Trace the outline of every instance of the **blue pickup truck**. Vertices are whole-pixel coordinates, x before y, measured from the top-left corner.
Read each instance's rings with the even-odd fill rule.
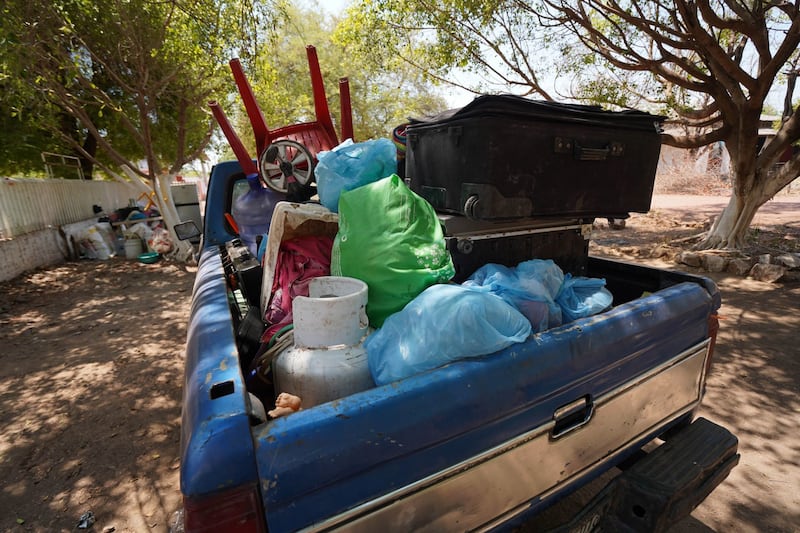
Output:
[[[522,527],[538,513],[612,469],[619,472],[575,517],[557,527],[559,531],[661,531],[688,514],[726,477],[738,461],[737,439],[725,429],[696,415],[713,357],[720,295],[713,281],[703,277],[587,256],[585,275],[604,279],[615,300],[608,311],[531,335],[526,341],[478,359],[460,361],[274,419],[264,415],[270,400],[247,390],[244,363],[257,346],[262,304],[262,265],[242,246],[226,217],[238,191],[246,190],[245,175],[235,161],[215,165],[209,185],[188,331],[182,418],[181,475],[186,532],[386,531],[499,531]],[[586,239],[590,238],[590,219],[559,227]]]

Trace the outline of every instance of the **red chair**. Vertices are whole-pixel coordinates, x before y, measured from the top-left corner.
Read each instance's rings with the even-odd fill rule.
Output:
[[[214,114],[245,173],[258,173],[267,186],[274,190],[286,193],[294,182],[306,187],[312,183],[317,154],[321,151],[330,150],[340,143],[335,130],[328,106],[323,81],[315,48],[309,44],[306,48],[311,79],[315,111],[315,121],[290,125],[271,130],[269,129],[238,59],[233,59],[229,63],[239,92],[241,96],[255,136],[258,166],[255,165],[218,104],[214,101],[209,104]],[[352,114],[348,78],[339,78],[341,126],[341,140],[353,137]]]

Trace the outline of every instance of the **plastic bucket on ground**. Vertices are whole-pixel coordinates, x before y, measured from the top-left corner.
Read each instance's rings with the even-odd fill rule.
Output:
[[[124,247],[125,249],[125,257],[129,259],[135,259],[143,252],[143,248],[141,239],[137,237],[133,238],[126,238]]]

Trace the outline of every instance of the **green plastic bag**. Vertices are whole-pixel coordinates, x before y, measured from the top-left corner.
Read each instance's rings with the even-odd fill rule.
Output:
[[[441,226],[433,208],[428,202],[410,190],[396,174],[370,184],[342,193],[339,200],[339,229],[333,244],[331,263],[331,275],[354,277],[362,280],[368,284],[367,314],[372,327],[380,327],[388,316],[398,311],[428,287],[434,284],[447,282],[454,276],[455,270],[445,243]]]

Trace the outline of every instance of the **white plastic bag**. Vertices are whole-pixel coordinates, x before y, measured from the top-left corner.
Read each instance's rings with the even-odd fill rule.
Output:
[[[157,227],[152,232],[150,237],[147,241],[148,247],[154,252],[161,254],[167,254],[172,250],[173,244],[168,231],[162,227]]]
[[[103,235],[100,228],[93,225],[88,228],[83,235],[79,244],[87,258],[92,259],[108,260],[111,256],[113,252]]]

